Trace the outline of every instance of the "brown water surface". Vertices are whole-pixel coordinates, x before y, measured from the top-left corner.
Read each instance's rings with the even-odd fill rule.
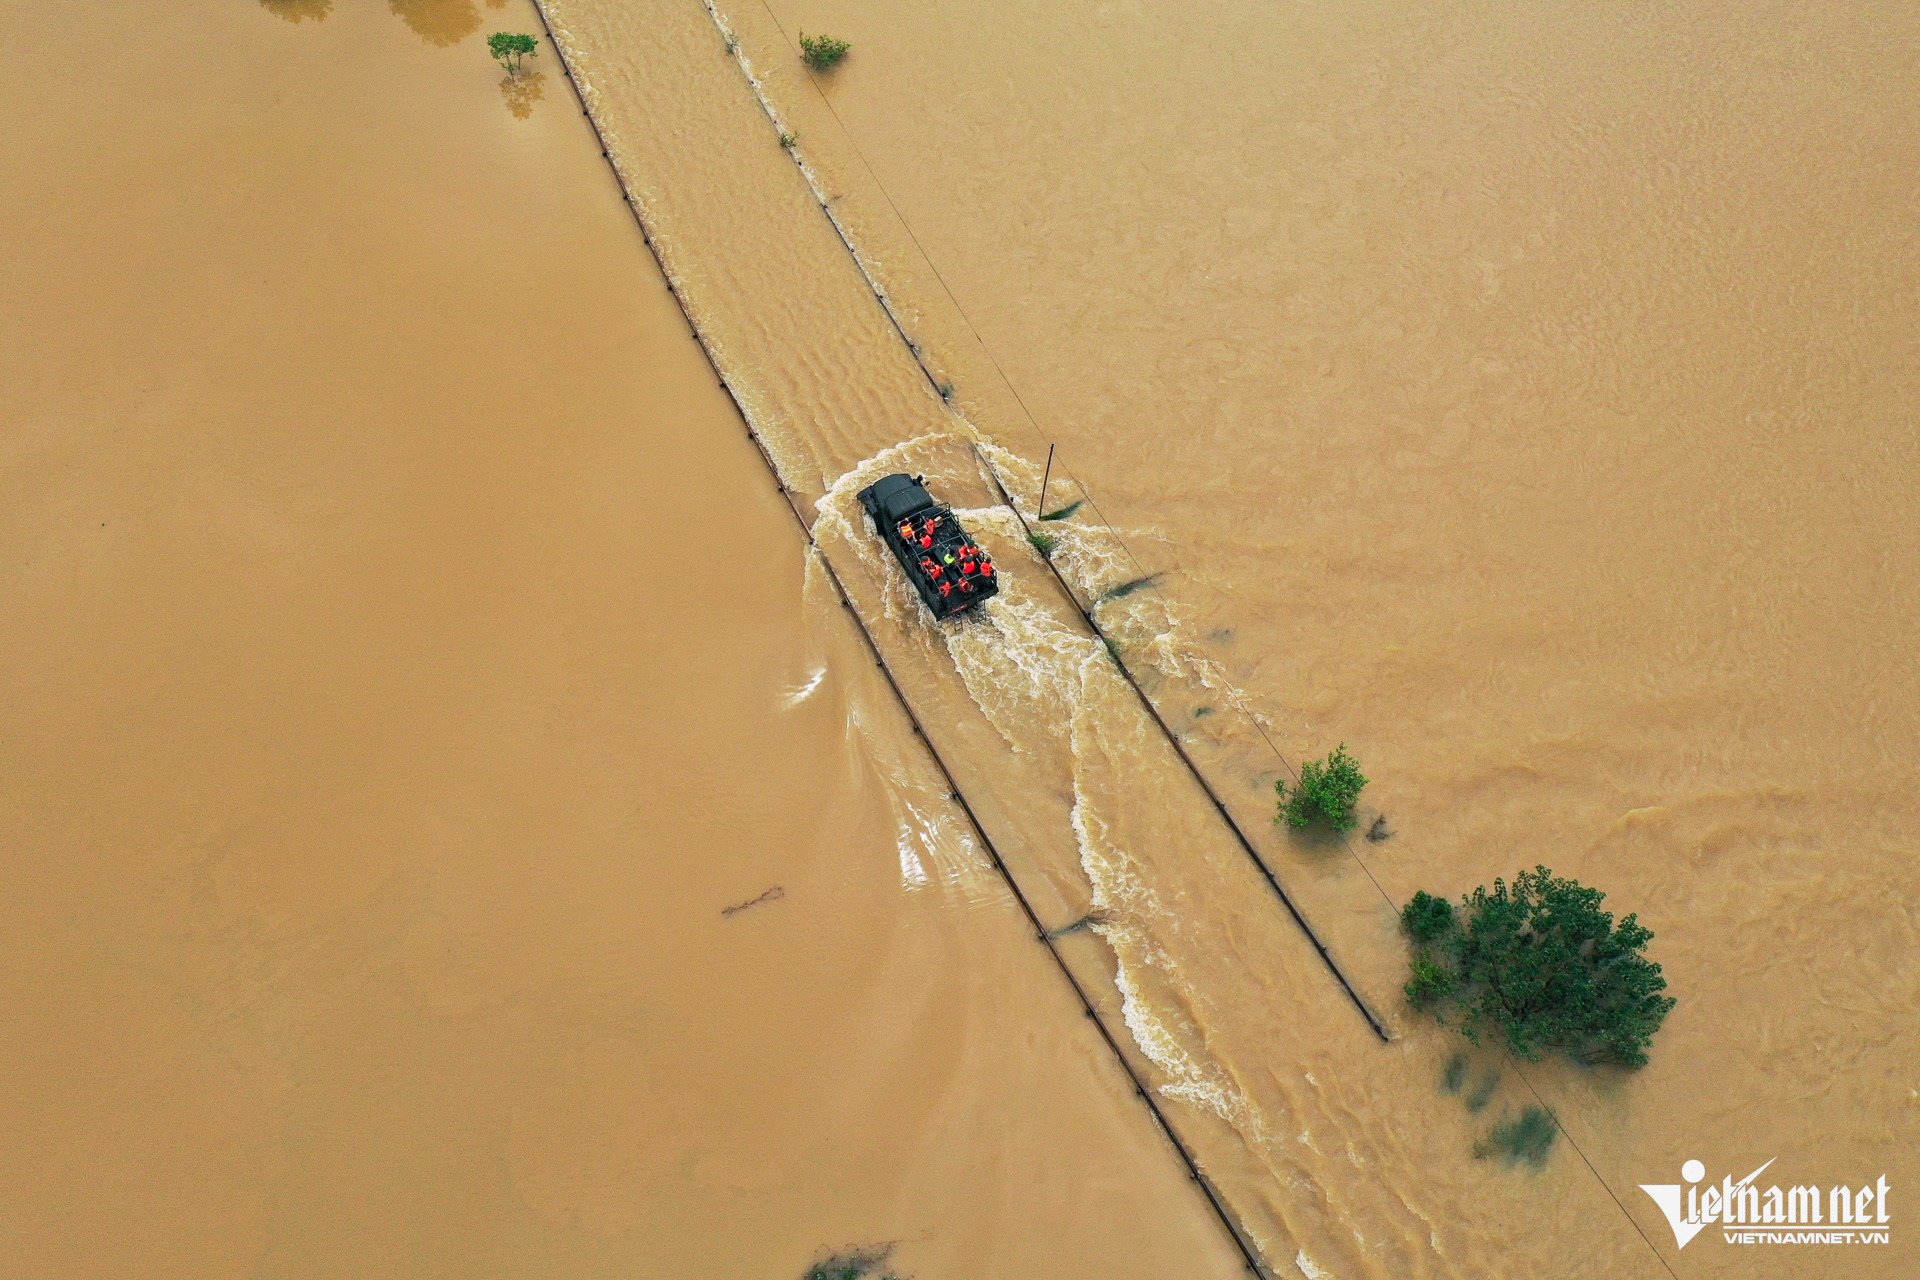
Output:
[[[0,1235],[9,1276],[796,1277],[820,1248],[891,1240],[908,1275],[1233,1275],[1228,1247],[978,850],[831,596],[640,241],[550,53],[522,85],[504,83],[480,45],[481,22],[534,26],[522,4],[201,2],[11,12],[34,46],[0,83],[0,234],[9,268],[0,321],[9,384],[0,459],[0,880],[9,909],[0,1013]]]
[[[1915,207],[1920,30],[1899,7],[1212,4],[1172,22],[1155,6],[776,0],[635,7],[610,0],[550,4],[672,269],[791,483],[822,502],[828,551],[877,585],[856,585],[966,772],[990,779],[1021,869],[1060,898],[1110,912],[1078,963],[1104,976],[1143,1056],[1275,1261],[1313,1275],[1908,1275],[1914,1234],[1877,1249],[1746,1249],[1705,1238],[1680,1253],[1638,1183],[1670,1181],[1689,1156],[1738,1175],[1772,1157],[1782,1182],[1914,1185],[1920,1120],[1915,848],[1920,600],[1920,210]],[[1539,862],[1596,884],[1649,925],[1680,1003],[1645,1070],[1631,1076],[1473,1059],[1502,1082],[1480,1114],[1438,1087],[1452,1041],[1397,1006],[1403,956],[1390,909],[1420,887],[1451,893]],[[930,641],[846,520],[845,491],[882,468],[920,466],[965,489],[964,447],[976,441],[1029,508],[1046,440],[1062,445],[1055,493],[1098,500],[1058,526],[1058,562],[1085,600],[1149,571],[1165,580],[1098,609],[1102,623],[1400,1039],[1373,1044],[1115,683],[1002,512],[977,511],[1015,569],[987,624]],[[1265,824],[1274,777],[1343,739],[1362,757],[1394,838],[1375,844],[1287,838]],[[1471,1158],[1491,1122],[1539,1099],[1555,1108],[1565,1136],[1538,1176]],[[851,39],[855,54],[829,77],[807,75],[791,41],[802,26]]]

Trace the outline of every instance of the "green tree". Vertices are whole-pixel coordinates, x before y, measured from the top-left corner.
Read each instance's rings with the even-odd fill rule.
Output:
[[[1410,937],[1418,944],[1432,943],[1451,930],[1455,923],[1453,907],[1450,901],[1419,890],[1403,909],[1401,915],[1403,925]]]
[[[1491,1033],[1521,1058],[1535,1060],[1547,1051],[1563,1051],[1581,1061],[1635,1067],[1645,1064],[1651,1040],[1674,1005],[1660,967],[1641,954],[1653,935],[1630,914],[1618,923],[1601,905],[1605,894],[1539,867],[1519,875],[1511,886],[1501,879],[1472,891],[1443,923],[1433,907],[1410,903],[1402,917],[1416,945],[1406,996],[1418,1006],[1431,1007],[1442,1021],[1457,1013],[1459,1029],[1472,1041]]]
[[[534,36],[527,34],[497,32],[489,35],[487,43],[490,54],[500,63],[510,76],[517,77],[520,71],[523,58],[537,55],[537,41]]]
[[[1411,976],[1404,988],[1404,994],[1409,1004],[1418,1009],[1430,1008],[1440,999],[1451,991],[1454,979],[1451,973],[1445,969],[1425,950],[1414,953],[1411,962]]]
[[[1280,816],[1290,827],[1303,828],[1322,820],[1343,833],[1356,825],[1355,803],[1368,780],[1360,771],[1357,761],[1340,745],[1324,762],[1308,761],[1302,764],[1298,785],[1289,790],[1284,778],[1275,784],[1280,802]]]
[[[798,38],[804,61],[815,71],[824,72],[836,66],[850,52],[850,45],[845,41],[824,35],[810,37],[802,31]]]

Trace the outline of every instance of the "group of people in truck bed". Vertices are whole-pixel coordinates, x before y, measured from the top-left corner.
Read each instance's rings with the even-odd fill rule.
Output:
[[[896,527],[896,532],[909,553],[918,550],[917,567],[943,600],[950,598],[956,591],[964,595],[975,593],[978,583],[992,580],[996,571],[986,552],[961,536],[946,536],[959,526],[950,524],[943,512],[935,511],[919,519],[902,520]]]

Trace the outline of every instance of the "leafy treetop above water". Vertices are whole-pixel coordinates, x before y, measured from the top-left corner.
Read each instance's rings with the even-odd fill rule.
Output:
[[[1402,910],[1402,923],[1415,943],[1407,999],[1446,1021],[1449,1011],[1460,1015],[1459,1029],[1473,1041],[1490,1030],[1516,1055],[1532,1061],[1548,1051],[1564,1051],[1584,1063],[1644,1066],[1650,1042],[1676,1001],[1663,994],[1667,985],[1660,966],[1641,954],[1654,935],[1631,914],[1618,922],[1601,906],[1605,894],[1539,867],[1519,875],[1511,886],[1499,879],[1464,896],[1457,914],[1443,901],[1421,893]]]
[[[823,72],[831,69],[844,59],[850,50],[849,42],[825,35],[809,36],[802,31],[798,37],[803,59],[813,70]]]
[[[500,63],[510,76],[518,76],[523,58],[537,55],[537,39],[530,34],[497,32],[489,35],[487,42],[490,54]]]

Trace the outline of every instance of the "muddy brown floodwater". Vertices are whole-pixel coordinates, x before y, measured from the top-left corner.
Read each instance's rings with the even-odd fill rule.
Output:
[[[550,0],[547,6],[669,266],[791,485],[819,503],[819,530],[960,764],[998,799],[987,820],[1064,912],[1099,904],[1109,921],[1077,956],[1277,1268],[1317,1276],[1905,1276],[1920,1269],[1911,1229],[1881,1247],[1742,1247],[1705,1237],[1681,1252],[1639,1183],[1671,1182],[1688,1157],[1737,1176],[1771,1159],[1782,1183],[1915,1185],[1920,1127],[1915,751],[1920,738],[1920,352],[1919,17],[1906,6],[1467,4],[1418,8],[1228,0],[1170,18],[1164,7],[800,0]],[[1398,1005],[1404,960],[1391,909],[1418,888],[1455,893],[1539,862],[1597,885],[1650,926],[1679,1004],[1644,1071],[1627,1076],[1473,1057],[1472,1078],[1500,1078],[1478,1113],[1440,1087],[1454,1042]],[[893,466],[921,468],[966,495],[1010,570],[984,624],[929,640],[848,517],[849,490]],[[1032,516],[1046,442],[1061,445],[1050,506],[1092,499],[1057,527],[1056,560],[1084,603],[1151,573],[1158,582],[1094,607],[1107,633],[1397,1038],[1373,1043],[1152,733],[992,492],[996,475]],[[1266,822],[1275,777],[1344,740],[1364,762],[1394,838],[1375,844],[1290,839]],[[1563,1133],[1538,1175],[1471,1158],[1491,1123],[1544,1101]],[[793,43],[801,28],[850,39],[854,54],[830,76],[808,75]]]
[[[32,43],[0,80],[6,402],[0,450],[0,878],[7,907],[0,1017],[0,1272],[31,1277],[797,1277],[822,1248],[892,1241],[904,1275],[1235,1275],[1230,1248],[988,866],[823,581],[643,246],[549,49],[509,85],[481,48],[483,26],[538,29],[523,4],[204,1],[4,11]]]

